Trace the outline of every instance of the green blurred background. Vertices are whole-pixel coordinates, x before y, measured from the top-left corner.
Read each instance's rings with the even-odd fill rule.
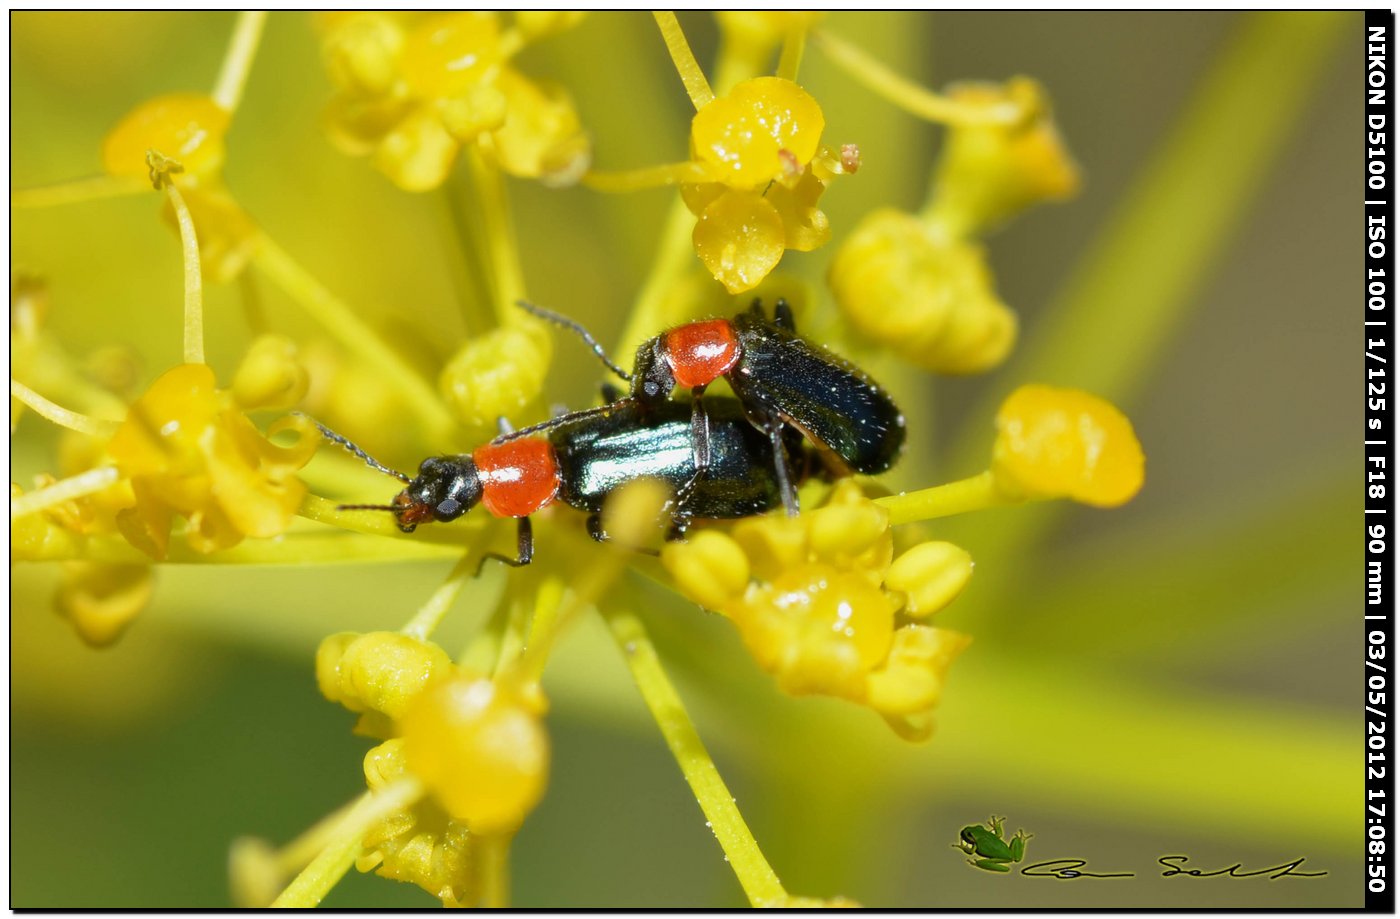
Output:
[[[792,893],[850,896],[870,906],[1359,906],[1362,898],[1358,372],[1361,17],[1299,14],[1283,23],[1227,14],[832,14],[824,24],[925,85],[1028,74],[1044,82],[1086,181],[1078,199],[1025,214],[988,243],[999,290],[1022,317],[1022,343],[1002,370],[977,379],[931,380],[873,356],[870,362],[908,408],[912,449],[889,485],[906,489],[970,474],[986,453],[995,403],[1029,373],[1048,383],[1094,386],[1132,417],[1149,456],[1146,489],[1125,509],[1005,509],[928,528],[967,546],[979,561],[973,585],[939,622],[978,638],[953,669],[933,741],[914,748],[895,739],[874,715],[835,701],[781,697],[724,623],[653,587],[644,616],[760,844]],[[311,668],[318,639],[337,630],[397,627],[446,575],[448,562],[309,568],[162,568],[154,604],[114,650],[87,651],[50,609],[55,569],[25,563],[12,567],[11,906],[227,906],[227,844],[244,833],[284,842],[362,789],[363,740],[350,736],[351,716],[318,697]],[[319,124],[330,90],[309,16],[273,13],[228,143],[227,186],[277,242],[358,309],[442,359],[464,333],[453,299],[459,262],[440,195],[409,195],[330,147]],[[554,753],[550,791],[515,843],[513,890],[518,906],[741,906],[742,895],[600,625],[585,620],[566,639],[546,675]],[[12,14],[12,188],[95,174],[103,134],[142,98],[213,86],[234,14]],[[180,359],[179,250],[153,195],[12,213],[12,263],[51,282],[50,328],[77,355],[116,341],[137,346],[149,378]],[[671,191],[621,197],[511,183],[530,296],[583,319],[604,341],[615,339],[647,267]],[[596,166],[612,170],[683,158],[689,106],[649,16],[601,13],[523,55],[522,69],[566,84],[594,138]],[[828,143],[859,142],[864,167],[822,199],[836,236],[826,249],[786,256],[782,268],[819,284],[833,247],[870,208],[921,204],[943,133],[876,100],[809,47],[800,79],[825,108]],[[1087,870],[1137,872],[1135,879],[1055,881],[974,871],[950,847],[959,828],[996,812],[1034,834],[1029,859],[1088,858]],[[235,286],[207,291],[209,359],[225,381],[249,339]],[[1272,866],[1304,856],[1321,879],[1159,878],[1156,857],[1175,853],[1204,868]],[[327,905],[432,905],[417,888],[353,874]],[[53,467],[54,432],[27,416],[11,442],[15,481]],[[548,396],[577,404],[598,377],[587,357],[560,346]],[[480,622],[500,574],[471,587],[447,627],[447,648]],[[257,288],[272,317],[293,335],[312,329],[269,283]],[[702,63],[713,60],[717,32],[709,16],[680,17]],[[1147,302],[1160,304],[1160,322],[1137,321]]]

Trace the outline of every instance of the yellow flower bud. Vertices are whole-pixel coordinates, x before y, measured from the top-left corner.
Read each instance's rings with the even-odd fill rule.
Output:
[[[518,327],[502,327],[468,341],[447,364],[441,374],[439,386],[448,404],[464,423],[475,426],[494,426],[498,417],[518,417],[523,409],[539,396],[548,370],[551,353],[549,338],[535,330]]]
[[[998,435],[995,442],[992,469],[999,490],[1016,499],[1068,497],[1085,504],[1113,508],[1129,501],[1143,484],[1145,460],[1141,446],[1128,419],[1110,403],[1082,391],[1029,384],[1016,390],[1003,404],[997,416]]]
[[[353,156],[367,156],[375,152],[381,143],[400,122],[416,110],[413,100],[402,92],[379,96],[369,96],[342,94],[333,97],[328,104],[323,122],[331,142],[343,153]],[[404,150],[409,142],[401,140]]]
[[[504,124],[507,113],[507,99],[497,87],[479,84],[475,84],[462,94],[438,102],[438,113],[447,132],[459,142],[466,143],[476,140],[483,132],[496,130]]]
[[[463,823],[448,818],[434,802],[424,800],[406,809],[393,813],[372,827],[363,838],[364,853],[355,862],[360,871],[376,870],[380,876],[417,885],[442,900],[445,906],[456,906],[468,894],[471,875],[471,847],[475,838]],[[395,737],[371,749],[363,759],[367,786],[373,790],[383,789],[409,773],[404,739]]]
[[[298,361],[296,345],[283,335],[264,334],[255,339],[245,355],[234,376],[232,392],[239,405],[246,410],[257,409],[290,409],[305,395],[309,382],[306,370]]]
[[[104,138],[102,153],[103,168],[109,175],[145,179],[149,174],[146,152],[153,150],[180,163],[186,174],[202,178],[212,175],[221,167],[225,155],[224,139],[229,123],[229,114],[208,96],[195,93],[175,93],[155,97],[139,105],[125,116]]]
[[[695,114],[691,129],[691,145],[697,159],[709,167],[717,180],[735,188],[761,190],[767,183],[784,178],[794,179],[816,155],[825,121],[821,109],[813,97],[792,81],[776,77],[759,77],[738,83],[729,93],[710,102]]]
[[[64,564],[65,578],[55,597],[57,612],[70,622],[82,640],[93,647],[105,647],[116,641],[141,611],[149,604],[153,591],[153,575],[150,565],[91,562],[68,562]]]
[[[662,549],[661,562],[683,595],[710,610],[722,610],[727,603],[741,596],[748,584],[750,571],[748,558],[738,543],[728,535],[715,530],[702,530],[682,542],[669,543]]]
[[[969,553],[952,543],[931,541],[919,544],[901,555],[889,568],[885,577],[885,585],[888,589],[903,592],[907,597],[903,612],[911,616],[925,619],[950,604],[964,589],[973,574],[973,562]]]
[[[789,33],[809,29],[818,23],[826,14],[820,11],[779,10],[740,10],[736,11],[716,11],[715,16],[719,26],[727,40],[735,41],[749,47],[771,50],[784,40]]]
[[[722,283],[731,295],[754,288],[776,267],[784,252],[787,233],[778,210],[758,192],[728,190],[719,196],[704,209],[693,232],[693,243],[697,253],[714,278]]]
[[[501,59],[497,18],[493,12],[449,12],[432,16],[413,27],[406,37],[399,65],[410,92],[421,97],[445,97],[458,94],[485,77]]]
[[[931,711],[939,702],[948,670],[952,663],[971,642],[971,637],[958,632],[919,625],[907,625],[895,633],[887,665],[869,676],[867,687],[869,706],[884,715],[894,729],[907,739],[924,739],[932,733]]]
[[[621,547],[640,548],[655,545],[664,537],[663,511],[673,496],[670,489],[661,480],[646,478],[623,484],[619,489],[608,496],[603,508],[601,521],[605,532]]]
[[[774,674],[783,690],[792,694],[818,693],[843,696],[858,701],[863,700],[866,675],[888,652],[893,631],[894,604],[864,576],[823,565],[803,565],[778,577],[772,584],[753,590],[730,612],[747,646],[760,666]]]
[[[266,841],[256,837],[247,836],[236,838],[230,846],[228,865],[231,900],[237,909],[260,909],[269,907],[286,884],[286,879],[279,863],[276,850]]]
[[[518,826],[543,795],[548,771],[548,739],[536,710],[519,695],[489,679],[464,674],[437,683],[417,697],[400,721],[407,763],[451,816],[466,822],[473,832],[488,834],[509,831]]]
[[[328,700],[340,703],[353,712],[376,711],[397,719],[428,684],[451,671],[451,661],[445,651],[437,645],[395,632],[374,632],[357,636],[341,633],[328,637],[317,651],[317,684]]]
[[[755,579],[771,582],[784,572],[807,561],[807,530],[805,520],[801,517],[772,516],[741,520],[731,530],[732,537],[742,548],[750,562]]]
[[[834,497],[827,505],[806,515],[810,550],[814,557],[843,567],[858,564],[862,567],[884,567],[893,551],[887,511],[867,499],[855,504],[841,503]],[[873,551],[869,558],[862,557]]]
[[[775,182],[763,197],[777,211],[784,226],[784,244],[786,248],[798,251],[811,251],[826,243],[832,234],[828,217],[815,205],[828,186],[810,170],[806,170],[792,188]]]
[[[352,93],[381,94],[389,91],[398,78],[398,65],[404,42],[404,32],[390,16],[377,12],[357,12],[334,24],[323,41],[323,56],[331,79],[341,89]]]
[[[861,333],[895,351],[900,357],[922,368],[948,374],[984,372],[1002,362],[1015,340],[1017,325],[1015,315],[997,298],[982,247],[950,239],[918,218],[889,208],[869,213],[839,249],[829,268],[828,281],[843,315]]]
[[[396,123],[374,151],[373,162],[394,184],[406,191],[427,191],[439,187],[448,175],[459,149],[458,143],[448,132],[441,121],[430,108],[419,108]]]
[[[585,17],[587,11],[549,10],[540,10],[526,11],[515,11],[514,18],[515,24],[527,41],[537,41],[574,27]]]
[[[544,184],[554,187],[564,187],[576,183],[591,166],[591,142],[582,127],[572,100],[561,87],[529,80],[507,66],[500,72],[495,85],[504,96],[506,111],[504,125],[484,138],[488,150],[493,152],[502,169],[515,176],[541,179]]]
[[[1079,173],[1053,122],[1048,95],[1036,81],[1018,76],[1002,86],[991,84],[963,84],[950,87],[947,95],[961,104],[995,111],[1015,106],[1023,116],[1012,124],[956,124],[952,126],[938,167],[935,198],[930,215],[932,220],[958,239],[996,225],[1039,201],[1067,199],[1079,190]]]

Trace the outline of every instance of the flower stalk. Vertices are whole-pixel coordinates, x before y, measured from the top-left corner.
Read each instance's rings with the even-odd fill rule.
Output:
[[[674,13],[669,11],[658,11],[653,14],[669,53],[694,107],[699,110],[715,99],[714,94],[694,55]]]
[[[242,11],[238,15],[233,36],[213,92],[212,97],[219,106],[231,113],[236,109],[241,99],[267,16],[267,11]]]
[[[662,666],[653,644],[639,619],[632,613],[620,610],[605,610],[604,617],[645,702],[683,773],[730,865],[753,907],[780,902],[788,896],[778,877],[763,855]]]

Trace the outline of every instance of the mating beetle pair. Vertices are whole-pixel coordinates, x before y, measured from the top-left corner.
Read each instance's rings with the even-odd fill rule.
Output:
[[[786,302],[779,300],[771,321],[758,303],[733,320],[705,320],[675,328],[641,345],[632,375],[611,362],[591,334],[572,320],[522,301],[521,308],[576,332],[614,373],[632,384],[629,394],[601,407],[571,413],[503,435],[470,454],[426,458],[414,479],[380,464],[350,442],[322,426],[323,434],[406,485],[390,505],[343,505],[343,509],[389,510],[406,533],[425,521],[452,521],[481,502],[494,516],[518,518],[517,558],[488,554],[513,566],[528,564],[534,552],[529,515],[558,500],[590,512],[589,532],[595,539],[606,539],[597,519],[604,498],[623,483],[645,477],[658,478],[673,488],[671,537],[682,535],[692,519],[744,518],[783,505],[791,515],[797,513],[796,484],[809,473],[879,473],[891,467],[904,443],[904,419],[887,394],[858,368],[798,337]],[[702,399],[705,388],[723,375],[739,399]],[[668,398],[677,386],[692,390],[690,409]]]

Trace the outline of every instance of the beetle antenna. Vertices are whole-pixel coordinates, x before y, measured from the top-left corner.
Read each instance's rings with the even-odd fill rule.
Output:
[[[365,462],[368,466],[398,479],[405,483],[412,481],[409,476],[381,464],[347,438],[329,429],[318,421],[303,413],[294,413],[311,421],[315,424],[325,438],[338,444]]]
[[[490,443],[498,444],[513,440],[551,429],[558,426],[611,411],[619,404],[633,401],[629,396],[617,402],[564,414],[540,423],[499,435]]]
[[[386,511],[392,512],[397,510],[394,506],[388,505],[362,504],[341,504],[336,507],[336,511],[363,510]]]
[[[591,348],[600,361],[622,379],[631,382],[632,376],[611,360],[602,346],[579,322],[522,299],[515,302],[517,306],[537,317],[574,332]]]

